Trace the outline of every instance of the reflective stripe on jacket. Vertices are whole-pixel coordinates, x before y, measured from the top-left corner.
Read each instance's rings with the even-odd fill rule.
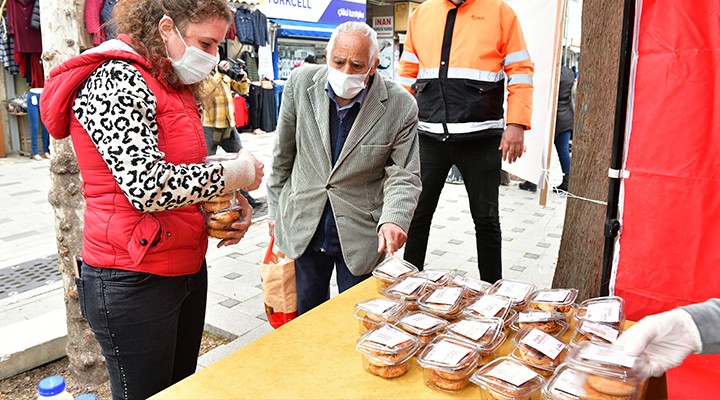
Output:
[[[410,17],[404,50],[401,59],[397,81],[416,96],[419,109],[418,132],[443,139],[456,139],[501,134],[506,124],[517,124],[529,129],[531,124],[533,81],[533,67],[518,20],[513,10],[501,0],[467,0],[458,7],[449,0],[428,0],[417,8]],[[508,93],[508,108],[506,116],[503,107],[506,84]]]

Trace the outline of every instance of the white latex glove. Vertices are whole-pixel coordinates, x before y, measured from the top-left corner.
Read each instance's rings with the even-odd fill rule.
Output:
[[[643,355],[638,358],[633,368],[641,377],[660,376],[666,371],[681,364],[686,357],[693,353],[699,353],[702,348],[702,344],[699,332],[690,314],[681,309],[675,309],[670,311],[646,317],[630,328],[620,336],[615,344],[630,355],[636,356]]]

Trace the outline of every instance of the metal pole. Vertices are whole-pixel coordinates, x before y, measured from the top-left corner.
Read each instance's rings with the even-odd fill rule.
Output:
[[[621,49],[619,64],[615,116],[611,168],[618,171],[622,168],[625,137],[625,133],[629,91],[632,56],[635,15],[635,0],[625,0],[624,4]],[[600,295],[605,296],[609,295],[609,288],[614,251],[615,239],[620,229],[620,223],[617,218],[620,187],[620,178],[609,178],[608,202],[606,212],[606,218],[604,230],[605,239],[603,257]]]

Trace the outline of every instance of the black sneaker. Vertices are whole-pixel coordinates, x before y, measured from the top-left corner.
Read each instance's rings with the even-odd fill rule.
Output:
[[[525,181],[521,183],[520,182],[519,187],[520,189],[529,191],[534,193],[535,192],[537,191],[537,185],[528,181]]]

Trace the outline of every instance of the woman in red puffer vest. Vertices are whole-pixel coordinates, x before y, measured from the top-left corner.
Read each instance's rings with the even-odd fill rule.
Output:
[[[119,2],[113,13],[119,36],[53,69],[45,87],[40,106],[44,122],[55,139],[72,138],[82,177],[86,202],[82,264],[77,282],[81,308],[101,346],[106,361],[114,398],[144,399],[195,372],[203,326],[207,291],[207,273],[204,261],[208,243],[200,204],[236,189],[252,190],[260,186],[263,165],[245,150],[229,161],[205,163],[206,147],[196,99],[197,86],[215,66],[218,43],[222,41],[232,17],[225,0],[131,0]],[[218,246],[238,243],[250,225],[251,209],[245,200],[242,220],[233,224],[233,231]]]

